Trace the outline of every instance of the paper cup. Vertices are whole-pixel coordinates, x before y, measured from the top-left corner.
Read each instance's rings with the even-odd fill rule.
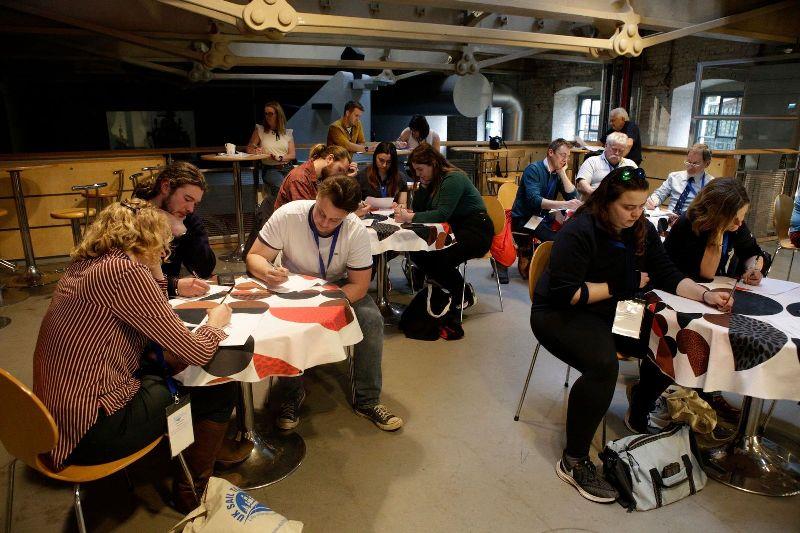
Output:
[[[230,155],[234,155],[236,152],[236,145],[231,143],[225,143],[225,149],[227,154]]]

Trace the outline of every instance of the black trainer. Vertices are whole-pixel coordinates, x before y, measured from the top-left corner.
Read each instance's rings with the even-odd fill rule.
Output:
[[[463,298],[463,309],[465,310],[477,304],[478,299],[476,293],[472,284],[467,282],[464,289]]]
[[[604,479],[598,475],[595,465],[587,457],[574,465],[571,469],[567,469],[563,458],[559,460],[556,466],[556,472],[559,478],[571,485],[585,498],[591,501],[602,503],[613,503],[618,497],[618,491]]]
[[[366,418],[373,422],[376,426],[385,431],[395,431],[399,429],[403,426],[403,420],[398,416],[391,413],[385,405],[381,404],[377,404],[367,407],[356,407],[355,411],[358,415]]]
[[[278,427],[283,430],[290,430],[296,428],[299,423],[299,410],[306,396],[305,391],[301,389],[301,394],[296,398],[288,399],[284,400],[280,407],[280,413],[276,422]]]

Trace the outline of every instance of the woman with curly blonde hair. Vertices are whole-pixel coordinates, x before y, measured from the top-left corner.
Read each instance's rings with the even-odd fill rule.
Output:
[[[169,306],[161,263],[168,253],[172,235],[165,213],[142,199],[112,204],[100,213],[72,254],[72,261],[58,284],[41,325],[34,357],[34,390],[53,415],[59,429],[59,440],[49,455],[53,467],[59,469],[71,464],[101,464],[121,458],[137,451],[166,431],[166,408],[173,400],[167,362],[177,365],[203,365],[209,362],[226,335],[222,329],[229,321],[232,310],[225,304],[209,310],[207,322],[191,333]],[[191,389],[191,401],[195,441],[184,453],[199,491],[203,490],[224,437],[236,393],[230,384]],[[188,511],[196,505],[188,483],[180,476],[174,484],[174,503],[179,510]],[[144,354],[157,354],[158,363],[151,357]],[[183,387],[176,390],[183,396]]]

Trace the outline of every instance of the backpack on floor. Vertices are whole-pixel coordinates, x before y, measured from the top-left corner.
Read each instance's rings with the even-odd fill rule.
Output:
[[[600,458],[603,462],[604,477],[619,491],[618,502],[629,510],[644,511],[661,507],[694,494],[705,486],[707,478],[698,459],[697,449],[688,424],[672,425],[657,435],[634,435],[609,442],[601,453]]]
[[[400,328],[408,338],[420,340],[436,340],[440,338],[440,330],[444,322],[445,317],[451,306],[451,297],[449,293],[436,284],[429,282],[417,293],[402,314],[399,324]]]

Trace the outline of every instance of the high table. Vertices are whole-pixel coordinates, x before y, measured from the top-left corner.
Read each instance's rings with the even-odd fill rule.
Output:
[[[260,161],[269,157],[269,154],[249,154],[245,153],[237,155],[219,154],[208,154],[200,156],[203,160],[221,162],[228,162],[232,163],[233,184],[234,188],[236,221],[237,221],[237,233],[238,245],[234,250],[219,258],[228,262],[243,262],[242,256],[246,239],[244,227],[242,200],[242,187],[240,161]],[[258,183],[258,177],[254,168],[254,182]]]
[[[2,169],[10,174],[10,176],[21,237],[26,264],[26,273],[13,277],[8,284],[9,287],[27,287],[40,286],[51,283],[57,280],[59,276],[49,273],[43,273],[38,269],[35,258],[31,237],[28,217],[20,177],[21,171],[50,167],[54,165],[28,165]]]
[[[259,283],[246,278],[238,278],[234,289],[228,295],[228,288],[212,285],[209,295],[192,299],[174,299],[169,302],[190,330],[205,319],[206,310],[224,301],[232,307],[231,325],[225,328],[230,337],[223,341],[214,357],[204,367],[189,366],[174,377],[186,386],[208,386],[233,381],[241,382],[242,406],[241,420],[244,437],[254,444],[247,460],[231,469],[242,476],[241,488],[248,489],[264,487],[285,478],[299,466],[305,455],[305,444],[300,434],[275,431],[270,425],[257,422],[251,384],[274,376],[299,376],[309,367],[345,360],[345,347],[354,345],[364,339],[359,324],[343,291],[335,285],[318,286],[304,291],[280,294],[267,290]]]
[[[733,313],[722,313],[703,304],[659,291],[648,294],[648,310],[654,314],[649,344],[650,355],[662,371],[674,379],[679,385],[711,391],[724,390],[744,395],[741,419],[736,432],[724,445],[706,451],[705,469],[709,476],[725,484],[748,492],[777,496],[800,494],[800,464],[795,456],[760,433],[759,420],[764,399],[779,399],[800,400],[800,317],[800,285],[779,280],[765,279],[760,287],[746,286],[735,293]],[[733,284],[731,279],[718,277],[711,283],[702,284],[714,291],[729,291]]]
[[[361,220],[368,228],[372,255],[378,257],[376,276],[377,293],[376,298],[376,303],[385,320],[390,323],[397,323],[402,312],[402,308],[396,304],[391,304],[388,299],[389,286],[388,279],[388,265],[387,252],[392,251],[403,252],[426,251],[435,251],[449,246],[455,242],[455,238],[451,232],[449,224],[445,223],[434,223],[430,224],[410,223],[401,224],[394,221],[392,210],[373,211]]]

